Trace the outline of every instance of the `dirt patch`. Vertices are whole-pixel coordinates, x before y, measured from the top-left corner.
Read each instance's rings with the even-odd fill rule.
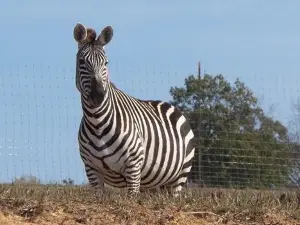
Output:
[[[209,189],[199,189],[187,190],[184,197],[177,199],[169,197],[166,193],[148,194],[144,193],[137,199],[128,199],[124,193],[116,191],[107,191],[100,193],[92,189],[73,186],[69,187],[47,186],[38,185],[34,186],[22,186],[2,185],[0,188],[0,224],[28,225],[37,224],[46,225],[50,224],[69,225],[76,225],[89,224],[87,225],[114,224],[149,224],[153,225],[172,224],[195,224],[199,225],[203,224],[210,225],[214,224],[241,225],[245,224],[292,225],[300,224],[299,194],[297,192],[279,191],[233,190]]]

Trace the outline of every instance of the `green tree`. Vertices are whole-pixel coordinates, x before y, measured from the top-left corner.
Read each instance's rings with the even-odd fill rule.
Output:
[[[291,153],[290,157],[291,165],[290,173],[291,183],[298,187],[300,187],[300,99],[298,96],[296,103],[294,103],[294,113],[295,113],[290,122],[290,139]]]
[[[266,116],[263,111],[259,106],[257,99],[249,88],[242,82],[238,78],[232,85],[221,75],[213,76],[206,74],[200,78],[191,75],[186,78],[184,87],[172,87],[170,90],[173,99],[170,103],[180,108],[188,117],[197,140],[197,146],[191,175],[190,179],[196,182],[200,180],[207,186],[237,186],[258,187],[284,184],[288,181],[289,172],[287,156],[289,151],[288,142],[288,129],[278,121],[275,121],[271,118]]]

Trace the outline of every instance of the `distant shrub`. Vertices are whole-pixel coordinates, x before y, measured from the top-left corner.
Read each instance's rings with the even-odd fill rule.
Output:
[[[40,184],[40,180],[35,176],[29,175],[24,175],[18,178],[15,178],[13,181],[14,184]]]

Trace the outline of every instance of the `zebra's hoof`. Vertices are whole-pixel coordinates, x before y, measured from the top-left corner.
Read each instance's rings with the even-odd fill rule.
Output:
[[[128,192],[127,196],[128,196],[129,199],[135,199],[139,197],[140,196],[140,192]]]

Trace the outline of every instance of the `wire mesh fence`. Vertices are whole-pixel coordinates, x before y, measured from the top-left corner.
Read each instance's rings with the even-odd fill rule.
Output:
[[[9,182],[28,179],[32,182],[49,183],[57,183],[66,182],[80,184],[87,182],[82,161],[79,154],[77,140],[77,134],[82,113],[81,108],[79,94],[75,86],[75,69],[58,66],[32,65],[16,65],[14,66],[1,66],[0,94],[0,123],[2,127],[0,131],[0,182]],[[300,150],[296,136],[291,136],[286,127],[281,123],[266,116],[262,116],[258,119],[250,117],[254,113],[236,114],[243,111],[226,111],[216,108],[215,99],[210,99],[213,104],[201,106],[207,109],[213,105],[215,107],[208,110],[200,110],[185,111],[196,137],[196,150],[188,186],[233,187],[269,188],[295,186],[300,182],[299,168]],[[145,68],[122,70],[117,67],[112,67],[113,81],[120,89],[133,96],[143,99],[159,99],[167,101],[172,100],[169,91],[172,86],[182,86],[188,73],[167,71],[158,72],[153,69]],[[198,101],[204,101],[200,95]],[[220,99],[221,105],[227,105]],[[139,76],[132,77],[132,73]],[[259,111],[256,115],[263,115]],[[257,123],[264,124],[257,127]]]

